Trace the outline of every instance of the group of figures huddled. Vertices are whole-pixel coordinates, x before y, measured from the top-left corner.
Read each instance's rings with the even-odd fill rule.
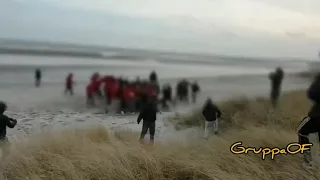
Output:
[[[119,105],[118,112],[121,113],[139,112],[143,106],[146,102],[151,100],[161,105],[162,109],[166,110],[170,110],[170,105],[173,106],[178,102],[184,102],[188,103],[189,99],[190,85],[191,85],[191,97],[193,98],[193,102],[196,103],[196,99],[197,95],[200,91],[200,87],[196,81],[192,84],[191,84],[186,80],[182,80],[177,83],[176,92],[176,98],[173,97],[172,86],[168,83],[163,84],[161,89],[156,72],[152,71],[150,75],[148,80],[142,80],[138,77],[135,81],[130,81],[127,79],[121,77],[117,77],[110,75],[101,76],[99,73],[94,73],[91,78],[90,82],[87,86],[86,90],[87,104],[93,106],[91,105],[95,105],[95,97],[102,99],[106,102],[107,107],[112,104],[113,101],[119,101]]]

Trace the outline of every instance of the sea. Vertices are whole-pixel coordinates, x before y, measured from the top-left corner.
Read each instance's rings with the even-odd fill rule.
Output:
[[[279,66],[283,68],[285,72],[292,73],[306,71],[308,68],[308,62],[304,61],[273,59],[259,59],[240,57],[232,57],[212,55],[170,52],[161,52],[146,50],[141,50],[107,47],[98,47],[47,43],[45,42],[39,43],[19,41],[7,43],[0,41],[0,49],[4,47],[8,48],[19,49],[48,50],[78,52],[88,52],[98,55],[94,57],[78,56],[48,56],[36,54],[30,54],[0,53],[0,88],[16,86],[26,86],[34,83],[34,72],[35,68],[40,68],[43,73],[43,83],[48,84],[54,84],[63,83],[67,74],[71,72],[74,73],[77,83],[87,83],[92,73],[97,72],[104,75],[112,75],[125,77],[129,79],[136,79],[138,76],[141,79],[147,78],[151,71],[156,71],[160,79],[177,79],[195,77],[215,77],[228,76],[259,75],[269,73]]]

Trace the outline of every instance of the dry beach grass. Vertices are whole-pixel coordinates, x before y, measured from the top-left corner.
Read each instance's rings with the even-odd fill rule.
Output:
[[[320,179],[320,171],[308,172],[302,168],[302,155],[279,155],[272,161],[269,156],[265,161],[259,155],[250,153],[237,155],[231,153],[229,149],[234,142],[243,141],[245,146],[284,147],[289,143],[296,142],[295,128],[310,108],[310,103],[306,98],[304,92],[293,92],[285,95],[281,98],[280,107],[276,110],[270,109],[269,102],[262,99],[250,100],[243,98],[220,103],[221,108],[224,114],[221,132],[218,138],[214,137],[206,141],[201,139],[186,146],[176,143],[168,145],[157,144],[153,147],[143,147],[137,143],[138,134],[131,132],[118,132],[111,134],[103,128],[98,128],[73,131],[67,131],[51,134],[44,134],[33,139],[28,142],[21,142],[12,144],[12,152],[2,165],[1,179],[16,180],[119,180],[153,179],[188,180],[194,179],[203,180],[217,179],[230,180],[242,179],[247,180],[268,180],[275,179],[280,180],[285,179],[302,180]],[[196,110],[191,116],[171,119],[179,128],[197,126],[201,125],[202,118]]]

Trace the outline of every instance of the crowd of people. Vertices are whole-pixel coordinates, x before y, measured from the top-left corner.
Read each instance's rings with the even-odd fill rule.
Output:
[[[90,105],[95,105],[95,97],[97,97],[104,100],[107,106],[111,105],[114,100],[120,101],[118,111],[120,113],[135,112],[139,112],[145,103],[149,100],[153,100],[157,105],[160,104],[163,109],[167,110],[171,109],[169,104],[174,105],[179,101],[184,102],[189,102],[189,88],[192,92],[191,94],[195,104],[197,95],[200,91],[200,88],[197,82],[193,83],[190,89],[190,83],[186,80],[182,80],[178,82],[176,92],[177,98],[173,98],[172,86],[168,83],[164,84],[162,88],[160,86],[158,80],[157,74],[153,71],[147,80],[141,80],[138,77],[136,80],[132,81],[127,80],[127,79],[110,75],[102,76],[98,73],[94,73],[91,77],[90,83],[87,86],[86,90],[87,104]]]
[[[176,101],[189,102],[189,88],[191,85],[191,95],[193,103],[195,103],[197,95],[200,91],[200,87],[197,82],[191,84],[185,79],[178,82],[176,89],[176,98],[173,97],[171,84],[164,84],[161,92],[156,72],[152,72],[148,80],[140,80],[138,77],[136,81],[129,81],[120,77],[108,76],[102,76],[98,73],[94,73],[91,78],[90,82],[87,86],[87,103],[93,105],[94,103],[94,96],[105,99],[106,104],[110,105],[114,99],[120,100],[120,104],[119,111],[138,111],[139,115],[137,119],[138,125],[143,120],[142,129],[140,139],[142,141],[149,130],[151,143],[154,142],[156,116],[159,111],[158,104],[161,104],[163,108],[169,109],[168,102],[174,103]],[[308,134],[318,132],[320,143],[320,122],[318,119],[320,116],[320,72],[307,91],[307,97],[315,103],[305,119],[304,118],[298,127],[297,131],[300,144],[309,144]],[[217,135],[218,129],[218,121],[222,114],[218,106],[209,98],[206,102],[202,110],[202,114],[205,119],[205,138],[207,138],[212,131]],[[270,102],[275,107],[280,96],[282,82],[285,74],[281,68],[277,68],[275,71],[269,74],[271,85]],[[0,102],[0,146],[9,142],[6,136],[6,127],[13,128],[17,125],[17,120],[7,117],[4,113],[7,108],[5,102]],[[73,88],[74,84],[72,72],[66,77],[65,92],[73,96]],[[38,68],[35,72],[35,86],[39,87],[41,83],[41,72]],[[310,164],[312,160],[310,151],[307,151],[304,155],[306,162]],[[162,98],[158,97],[162,91]]]

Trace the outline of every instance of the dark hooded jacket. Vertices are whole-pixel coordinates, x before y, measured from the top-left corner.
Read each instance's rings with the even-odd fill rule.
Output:
[[[222,113],[221,112],[219,108],[210,100],[207,100],[207,101],[204,107],[203,106],[203,110],[202,113],[206,120],[207,121],[214,121],[218,118],[220,118]]]
[[[307,91],[307,97],[314,103],[310,111],[309,112],[309,117],[320,117],[320,72],[315,78],[311,85]]]
[[[5,112],[6,108],[6,104],[2,102],[0,102],[0,140],[5,140],[7,132],[6,129],[7,127],[12,128],[14,128],[17,123],[17,120],[10,118],[7,116],[3,114]]]
[[[137,121],[139,124],[142,119],[143,119],[144,122],[149,122],[151,123],[156,121],[157,116],[156,116],[158,111],[157,104],[153,101],[148,101],[143,107],[138,117]]]
[[[277,68],[276,72],[272,73],[269,76],[270,81],[271,79],[271,98],[277,98],[280,94],[281,85],[283,80],[284,74],[283,70],[281,68]]]
[[[191,87],[192,89],[193,94],[194,93],[198,93],[200,91],[200,87],[199,87],[198,83],[193,83]]]

